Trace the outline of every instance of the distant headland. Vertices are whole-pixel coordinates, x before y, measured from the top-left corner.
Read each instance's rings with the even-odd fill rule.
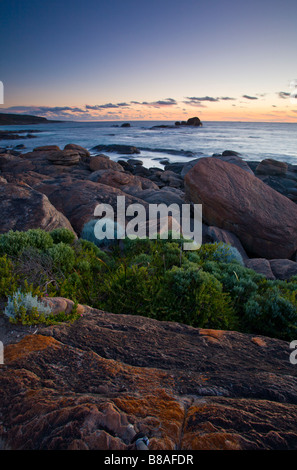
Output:
[[[53,120],[49,120],[43,117],[42,117],[31,115],[12,114],[8,113],[0,113],[0,126],[3,125],[16,125],[37,124],[63,122],[61,121]]]

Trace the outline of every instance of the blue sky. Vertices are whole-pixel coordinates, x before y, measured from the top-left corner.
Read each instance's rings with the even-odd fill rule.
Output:
[[[297,77],[296,45],[297,41],[297,0],[261,0],[255,1],[201,0],[152,0],[148,1],[120,0],[1,0],[0,5],[0,35],[2,47],[0,57],[0,80],[4,83],[5,101],[0,110],[39,114],[48,117],[60,117],[80,119],[138,119],[146,118],[175,119],[197,114],[210,119],[243,120],[297,120],[296,103],[289,97],[291,84]]]

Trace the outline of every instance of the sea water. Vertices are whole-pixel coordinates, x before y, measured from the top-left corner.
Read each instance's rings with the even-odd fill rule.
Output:
[[[5,140],[0,141],[0,147],[8,146],[13,148],[20,144],[24,144],[26,148],[21,150],[23,153],[31,151],[37,146],[50,145],[58,145],[62,150],[67,143],[78,144],[90,150],[92,154],[104,153],[114,160],[133,158],[141,159],[146,167],[161,167],[164,159],[170,162],[186,162],[193,159],[208,156],[228,150],[238,152],[246,161],[259,161],[269,158],[290,163],[297,164],[297,123],[266,123],[244,122],[203,122],[203,127],[175,126],[174,122],[162,121],[130,121],[130,127],[121,127],[122,122],[69,122],[51,123],[35,125],[1,126],[1,130],[17,131],[22,130],[37,130],[42,132],[36,133],[33,139]],[[97,152],[91,150],[97,145],[111,145],[118,144],[137,147],[141,154],[125,155],[109,152]]]

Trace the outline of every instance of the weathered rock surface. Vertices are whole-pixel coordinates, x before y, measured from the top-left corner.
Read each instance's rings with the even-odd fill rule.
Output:
[[[91,449],[128,450],[134,432],[142,431],[150,438],[150,450],[201,449],[237,449],[297,449],[297,368],[289,362],[290,349],[288,343],[270,338],[224,331],[197,329],[177,323],[161,322],[136,316],[114,315],[86,308],[85,315],[73,324],[39,328],[36,333],[24,337],[17,343],[6,345],[4,353],[5,366],[1,366],[0,436],[3,449]]]
[[[89,180],[93,181],[120,189],[129,194],[131,192],[133,193],[148,189],[159,189],[157,185],[148,179],[138,176],[133,175],[122,171],[108,169],[106,170],[100,170],[96,171],[90,175]]]
[[[253,172],[246,161],[244,161],[242,157],[229,151],[224,151],[222,155],[215,155],[211,158],[217,158],[228,163],[231,163],[238,166],[239,167],[251,174],[253,174]]]
[[[273,159],[264,159],[264,160],[260,162],[258,166],[256,168],[255,173],[259,175],[269,175],[273,176],[280,175],[285,175],[288,169],[288,164],[285,162],[278,161]]]
[[[54,181],[52,185],[50,182],[41,183],[38,187],[38,191],[46,194],[51,202],[70,222],[77,234],[80,235],[83,227],[88,221],[95,218],[94,213],[95,209],[98,204],[108,204],[113,207],[116,215],[117,199],[118,196],[124,196],[126,207],[130,204],[135,203],[146,205],[146,203],[138,198],[125,193],[119,189],[103,184],[85,180],[76,180],[74,181],[70,179],[59,182]]]
[[[297,276],[297,263],[291,260],[285,259],[274,259],[270,261],[271,270],[277,279],[283,279],[281,280],[289,279],[293,276]]]
[[[123,167],[118,163],[113,161],[109,157],[102,154],[97,156],[91,157],[89,165],[90,169],[92,172],[100,170],[108,169],[112,169],[118,171],[123,171]]]
[[[112,144],[110,145],[100,145],[94,146],[91,150],[92,152],[99,151],[99,152],[103,151],[122,154],[125,155],[136,154],[140,154],[140,150],[134,146],[117,144]]]
[[[71,144],[67,144],[64,148],[64,150],[74,150],[79,153],[81,157],[90,157],[90,152],[86,149],[83,147],[79,145],[70,143]]]
[[[245,260],[245,266],[250,269],[251,269],[260,274],[262,274],[268,279],[275,280],[273,279],[277,279],[272,271],[269,260],[268,260],[264,258],[252,258],[254,259],[249,259]]]
[[[47,160],[55,165],[65,165],[63,166],[75,165],[79,163],[80,159],[80,154],[77,150],[69,149],[68,150],[58,151],[49,152],[48,151]]]
[[[189,199],[195,203],[203,204],[203,215],[207,224],[228,230],[238,236],[246,251],[256,256],[270,259],[275,258],[291,258],[297,249],[297,206],[290,200],[266,185],[256,177],[243,170],[237,166],[212,157],[210,158],[201,158],[198,162],[185,176],[185,190]]]
[[[40,228],[47,231],[50,231],[56,228],[63,227],[73,231],[72,226],[64,215],[53,206],[45,195],[34,190],[24,183],[19,185],[7,183],[0,185],[0,206],[1,220],[0,233],[4,233],[10,230],[16,230],[25,231],[34,228]]]
[[[248,257],[240,241],[237,236],[230,232],[226,230],[221,229],[217,227],[209,226],[211,227],[207,227],[208,235],[209,239],[213,242],[222,242],[230,245],[234,247],[238,250],[241,255],[243,259],[248,259]]]
[[[71,314],[74,308],[74,302],[71,300],[61,297],[44,297],[40,299],[44,304],[45,304],[51,308],[51,313],[54,315],[64,312],[66,314]],[[79,304],[78,304],[76,308],[77,313],[82,315],[83,314],[85,310],[83,306]]]

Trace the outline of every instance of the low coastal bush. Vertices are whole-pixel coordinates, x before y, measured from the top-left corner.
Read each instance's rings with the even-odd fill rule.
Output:
[[[57,244],[61,242],[65,243],[66,244],[71,244],[74,242],[75,238],[75,234],[69,230],[65,228],[62,227],[60,228],[55,229],[49,233],[52,238],[54,243]]]
[[[140,315],[162,320],[181,322],[197,327],[224,329],[235,329],[239,331],[290,340],[296,336],[297,318],[297,277],[287,281],[271,281],[245,267],[238,251],[223,243],[205,244],[199,250],[183,251],[182,240],[125,239],[118,243],[99,247],[90,240],[75,238],[72,232],[62,229],[48,233],[36,229],[26,232],[10,232],[0,236],[0,300],[7,305],[6,313],[12,311],[14,295],[31,293],[31,297],[56,296],[66,297],[77,303],[116,313]],[[30,315],[19,308],[14,320],[23,322],[36,321],[51,322],[51,315],[46,316],[37,305],[38,317],[34,308]]]
[[[37,296],[33,296],[31,292],[22,293],[19,288],[13,295],[8,297],[8,301],[6,306],[4,310],[4,313],[9,319],[12,323],[16,323],[20,321],[27,324],[31,319],[34,323],[39,321],[39,317],[45,318],[51,314],[51,310],[50,307],[39,301]]]

